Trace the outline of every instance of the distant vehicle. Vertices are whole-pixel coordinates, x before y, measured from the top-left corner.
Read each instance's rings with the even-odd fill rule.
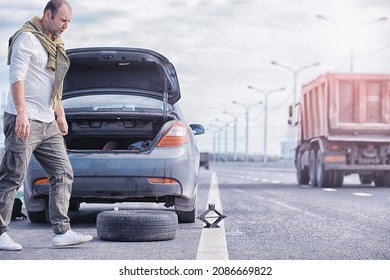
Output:
[[[166,207],[175,207],[179,223],[194,223],[196,215],[196,204],[199,175],[200,155],[194,136],[204,133],[203,125],[196,124],[187,124],[178,103],[181,96],[177,75],[174,67],[167,58],[151,50],[141,49],[104,47],[71,49],[68,53],[71,65],[64,82],[63,102],[69,127],[69,134],[64,137],[68,153],[74,172],[74,181],[70,203],[70,210],[78,210],[81,202],[92,203],[140,202],[164,203]],[[48,222],[48,179],[34,157],[30,163],[24,185],[24,198],[29,219],[33,222]]]
[[[338,74],[326,73],[303,87],[300,104],[290,107],[290,124],[297,126],[298,142],[296,147],[295,162],[298,183],[322,187],[342,187],[344,176],[354,173],[358,174],[362,184],[369,184],[373,182],[377,186],[390,186],[390,75],[378,74]]]
[[[201,152],[200,155],[200,166],[202,166],[206,168],[207,169],[209,169],[210,154],[207,152]]]

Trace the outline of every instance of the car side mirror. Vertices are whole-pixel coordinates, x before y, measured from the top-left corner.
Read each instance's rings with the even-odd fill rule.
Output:
[[[200,135],[205,133],[205,130],[203,126],[199,124],[190,124],[190,126],[195,136],[196,135]]]
[[[293,117],[294,109],[292,105],[290,105],[288,109],[288,113],[290,118],[292,118]]]

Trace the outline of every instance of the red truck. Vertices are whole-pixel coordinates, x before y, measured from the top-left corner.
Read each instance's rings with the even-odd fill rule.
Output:
[[[337,188],[343,185],[344,176],[352,174],[358,174],[362,184],[369,184],[373,182],[377,186],[390,186],[390,75],[384,74],[342,74],[328,73],[303,86],[300,102],[289,108],[289,124],[297,127],[296,132],[297,144],[295,152],[295,163],[298,184],[307,184],[324,188]]]

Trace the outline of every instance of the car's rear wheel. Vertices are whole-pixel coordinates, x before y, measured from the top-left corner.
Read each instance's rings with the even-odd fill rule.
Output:
[[[71,202],[69,205],[69,211],[78,211],[80,208],[80,203]]]
[[[27,213],[29,220],[33,223],[48,223],[50,222],[49,211],[48,203],[48,199],[49,198],[45,199],[45,207],[43,211],[31,212],[33,211],[27,211]]]
[[[169,240],[174,238],[178,227],[178,218],[175,212],[163,210],[129,210],[109,211],[105,211],[98,214],[96,223],[97,235],[101,240],[120,241],[134,241],[138,242],[145,241],[156,241]]]
[[[40,211],[38,212],[27,212],[29,220],[33,223],[47,223],[45,215],[45,211]]]

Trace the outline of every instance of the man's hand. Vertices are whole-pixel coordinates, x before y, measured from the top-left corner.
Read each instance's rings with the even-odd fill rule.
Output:
[[[17,113],[15,124],[15,132],[17,137],[23,140],[27,138],[30,132],[30,123],[27,115],[25,103],[24,82],[25,81],[20,80],[18,81],[17,81],[11,85],[11,90]]]
[[[15,130],[16,136],[21,139],[25,140],[28,136],[30,132],[30,124],[27,114],[23,113],[16,115]]]
[[[68,126],[65,116],[57,116],[57,120],[58,126],[61,132],[64,136],[68,134]]]

